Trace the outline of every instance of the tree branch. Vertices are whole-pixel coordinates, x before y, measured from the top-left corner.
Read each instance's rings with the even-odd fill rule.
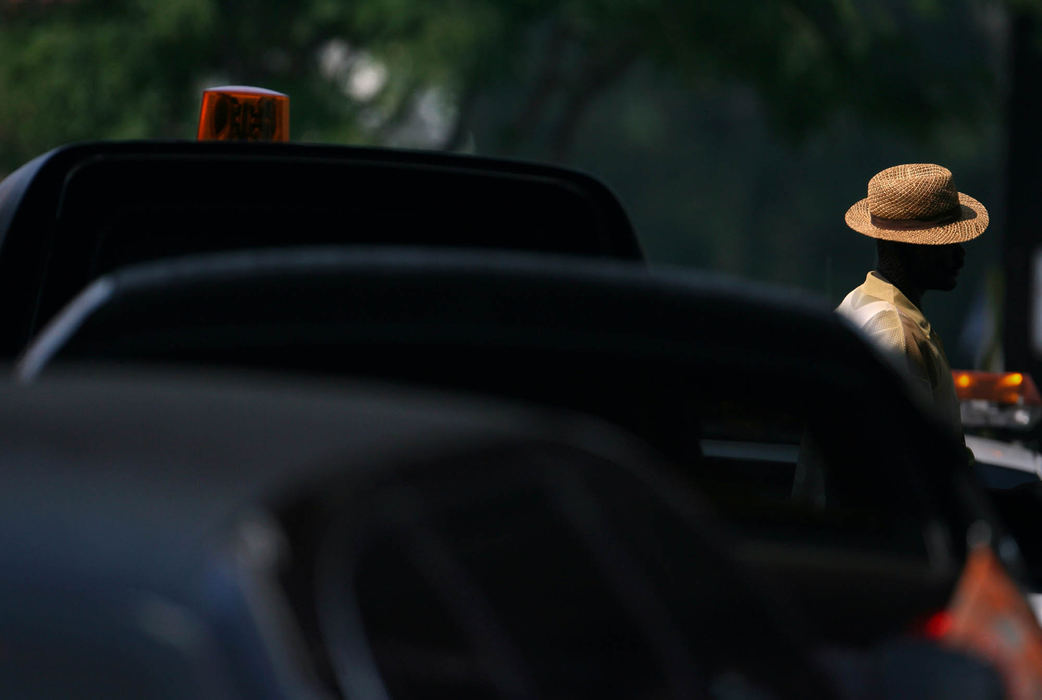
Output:
[[[629,42],[587,60],[587,67],[574,82],[563,107],[562,115],[552,132],[550,140],[550,158],[559,163],[565,159],[573,144],[578,127],[588,108],[601,93],[620,78],[632,64],[637,54],[633,45]]]

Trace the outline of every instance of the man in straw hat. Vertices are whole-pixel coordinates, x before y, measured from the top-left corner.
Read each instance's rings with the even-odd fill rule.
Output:
[[[857,325],[883,350],[901,358],[915,382],[933,402],[940,417],[962,435],[959,407],[949,365],[940,339],[920,310],[923,295],[928,290],[950,290],[955,287],[965,254],[962,244],[980,235],[988,226],[989,216],[985,207],[973,198],[956,191],[950,170],[935,164],[906,164],[885,169],[871,178],[868,184],[868,196],[850,207],[845,216],[846,223],[857,232],[876,239],[878,259],[876,269],[868,273],[865,282],[847,295],[837,310]]]

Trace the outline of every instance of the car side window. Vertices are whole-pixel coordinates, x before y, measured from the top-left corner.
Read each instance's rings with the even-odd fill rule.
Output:
[[[700,456],[687,466],[688,477],[726,514],[759,536],[791,538],[809,543],[854,542],[864,550],[923,557],[930,553],[928,530],[935,518],[933,505],[916,478],[922,446],[911,436],[900,434],[904,429],[868,403],[851,400],[840,404],[797,383],[764,375],[721,382],[701,381],[689,407],[692,433],[696,435]]]

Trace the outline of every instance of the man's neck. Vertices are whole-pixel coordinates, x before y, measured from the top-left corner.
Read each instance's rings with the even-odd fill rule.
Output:
[[[911,283],[899,268],[894,268],[882,265],[877,268],[877,273],[885,280],[897,288],[916,308],[921,309],[921,302],[925,290]]]

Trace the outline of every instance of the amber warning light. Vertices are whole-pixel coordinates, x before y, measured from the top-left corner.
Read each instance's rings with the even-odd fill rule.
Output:
[[[1001,404],[1042,404],[1038,390],[1031,376],[1016,372],[1001,373],[976,371],[957,370],[952,373],[959,400],[986,400]]]
[[[285,94],[261,88],[246,86],[224,86],[206,89],[203,94],[197,134],[198,140],[261,141],[274,141],[285,142],[289,140],[289,98]]]
[[[1000,427],[1020,429],[1032,429],[1042,418],[1042,398],[1031,376],[1017,372],[991,372],[954,370],[952,374],[957,396],[960,401],[960,411],[963,425],[967,427]]]

